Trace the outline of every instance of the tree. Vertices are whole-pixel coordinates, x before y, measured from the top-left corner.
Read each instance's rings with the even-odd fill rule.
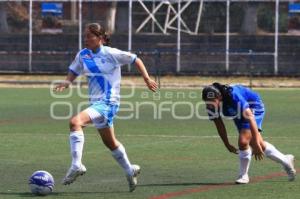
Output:
[[[0,2],[0,32],[2,33],[9,32],[9,30],[7,20],[6,4],[5,2]]]
[[[114,33],[115,29],[115,22],[116,14],[117,6],[117,2],[113,1],[115,2],[112,2],[106,16],[107,20],[106,19],[107,23],[107,29],[110,33]]]
[[[241,33],[246,34],[256,34],[257,28],[257,17],[258,3],[254,2],[248,2],[244,7],[244,13],[245,13],[241,29]]]

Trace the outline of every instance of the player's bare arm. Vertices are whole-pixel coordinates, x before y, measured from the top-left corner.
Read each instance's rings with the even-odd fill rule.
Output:
[[[217,118],[213,120],[217,129],[219,135],[228,151],[235,154],[238,154],[238,151],[236,147],[230,144],[228,138],[226,128],[223,121],[221,117],[220,117],[218,118]]]
[[[141,74],[146,84],[149,89],[150,90],[154,92],[157,90],[157,84],[154,80],[153,81],[150,77],[148,73],[144,64],[140,58],[137,58],[135,62],[135,64],[138,70]]]
[[[68,72],[66,79],[62,82],[56,86],[55,85],[54,91],[61,92],[70,86],[71,83],[75,80],[77,76],[75,76],[72,72]]]

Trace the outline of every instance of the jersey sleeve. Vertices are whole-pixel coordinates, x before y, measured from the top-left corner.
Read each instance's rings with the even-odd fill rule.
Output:
[[[111,48],[110,51],[110,53],[113,58],[116,62],[117,65],[120,66],[129,64],[133,64],[135,61],[137,57],[137,55],[129,52],[120,50],[115,48]]]
[[[81,60],[80,59],[80,53],[77,53],[76,57],[75,58],[69,67],[69,71],[73,73],[75,76],[79,76],[83,71],[83,64]]]

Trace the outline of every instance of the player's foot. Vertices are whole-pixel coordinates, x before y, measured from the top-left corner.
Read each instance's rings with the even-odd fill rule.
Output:
[[[249,176],[247,175],[242,175],[244,176],[239,176],[235,182],[237,184],[248,184],[249,182]]]
[[[287,156],[286,154],[286,159],[287,157],[289,163],[286,167],[285,165],[284,168],[286,172],[288,175],[288,180],[290,181],[294,181],[296,176],[296,169],[294,167],[294,163],[295,159],[293,155],[288,154]]]
[[[137,185],[137,178],[138,174],[140,174],[141,169],[139,165],[132,165],[133,171],[133,175],[131,176],[132,175],[128,175],[126,176],[128,183],[129,187],[129,191],[132,192],[134,191]]]
[[[71,167],[68,171],[62,182],[63,185],[67,185],[73,183],[76,179],[78,176],[83,175],[86,173],[86,167],[83,165],[81,165],[80,168],[76,169],[74,169]]]

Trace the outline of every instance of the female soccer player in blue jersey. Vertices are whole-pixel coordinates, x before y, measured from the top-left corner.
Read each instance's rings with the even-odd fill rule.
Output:
[[[87,76],[90,106],[70,119],[70,144],[72,160],[72,164],[62,182],[65,185],[74,182],[78,176],[83,175],[86,171],[86,167],[81,163],[84,141],[83,127],[92,122],[97,129],[105,145],[112,151],[112,155],[115,159],[125,171],[129,186],[129,191],[134,191],[137,184],[137,176],[140,171],[140,166],[131,164],[127,156],[124,146],[116,139],[113,126],[113,121],[119,107],[120,99],[121,65],[135,64],[144,79],[147,86],[150,90],[155,92],[157,88],[157,83],[150,78],[142,61],[134,54],[113,48],[107,46],[109,39],[103,28],[97,23],[88,24],[85,30],[84,39],[86,48],[78,52],[73,62],[69,67],[69,71],[65,81],[54,88],[57,91],[62,91],[67,88],[79,75],[83,75]]]
[[[229,152],[239,154],[240,166],[239,176],[236,181],[237,184],[245,184],[249,183],[249,179],[248,172],[252,154],[255,155],[256,160],[261,160],[264,155],[276,162],[281,164],[287,173],[290,181],[295,180],[296,171],[294,167],[294,155],[284,155],[271,144],[263,140],[261,135],[262,129],[262,123],[265,112],[264,105],[259,95],[250,89],[240,85],[229,86],[218,83],[213,83],[213,84],[205,87],[202,92],[202,98],[205,102],[209,117],[209,119],[214,121],[219,135]],[[238,142],[239,150],[229,143],[225,126],[221,117],[226,117],[234,120],[234,122],[238,130],[239,134]]]

